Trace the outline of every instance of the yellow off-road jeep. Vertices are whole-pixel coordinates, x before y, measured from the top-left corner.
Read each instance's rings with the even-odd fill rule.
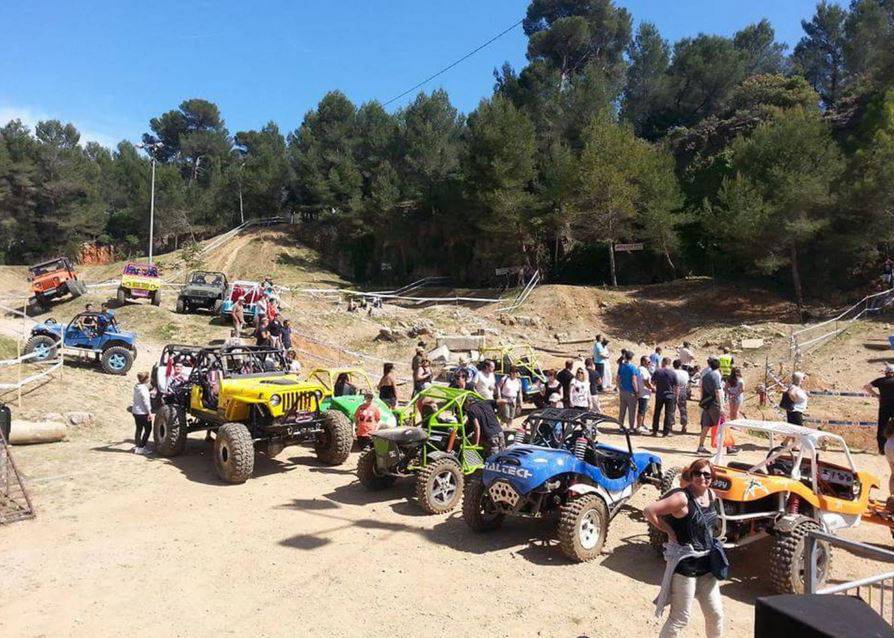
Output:
[[[274,458],[286,446],[307,443],[313,446],[319,460],[326,465],[341,465],[348,457],[355,437],[350,420],[336,409],[323,409],[328,390],[315,381],[299,381],[296,375],[288,373],[288,365],[280,350],[255,347],[238,347],[225,349],[203,348],[181,364],[180,378],[171,377],[166,380],[162,406],[155,415],[153,431],[157,451],[164,456],[176,456],[183,452],[188,433],[198,431],[214,432],[214,464],[220,478],[231,483],[242,483],[253,474],[255,450]]]
[[[157,264],[128,262],[123,269],[120,283],[116,295],[116,299],[119,305],[124,305],[129,299],[148,298],[154,306],[159,306],[161,299],[161,286],[162,282]]]
[[[846,443],[840,435],[786,423],[739,419],[721,425],[717,440],[725,440],[727,431],[733,430],[766,442],[766,452],[751,444],[742,456],[754,455],[751,460],[728,461],[723,446],[712,460],[715,470],[712,489],[719,498],[720,508],[716,535],[727,548],[737,548],[765,538],[770,540],[767,570],[774,589],[780,593],[805,593],[804,557],[807,531],[814,530],[830,534],[856,526],[864,521],[892,526],[891,516],[882,514],[884,504],[871,498],[870,491],[880,486],[877,476],[856,469]],[[818,586],[825,582],[831,571],[831,545],[818,541],[816,549],[816,577]],[[662,493],[679,485],[680,470],[671,470],[663,475]],[[650,526],[650,541],[659,553],[667,539],[663,533]]]

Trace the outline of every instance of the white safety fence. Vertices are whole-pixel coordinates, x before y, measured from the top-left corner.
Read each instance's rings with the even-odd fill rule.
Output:
[[[814,530],[809,530],[805,539],[804,568],[806,594],[840,594],[856,596],[864,600],[888,623],[894,625],[894,571],[820,588],[818,582],[818,567],[817,562],[820,555],[818,544],[822,543],[845,550],[854,555],[860,556],[889,564],[894,562],[894,552],[863,543],[849,540]],[[831,547],[827,547],[824,552],[827,561]]]
[[[803,328],[792,333],[790,341],[790,356],[796,367],[799,364],[802,356],[808,352],[820,346],[843,333],[852,324],[867,314],[880,311],[894,302],[894,289],[884,291],[866,296],[862,299],[835,317],[817,324]]]
[[[19,391],[35,382],[48,377],[55,372],[60,370],[63,365],[63,340],[61,336],[53,345],[56,350],[56,357],[47,361],[33,362],[46,367],[42,370],[24,377],[21,376],[22,365],[27,363],[39,355],[35,352],[20,355],[12,359],[0,360],[0,368],[18,366],[19,378],[14,382],[0,382],[0,393],[12,391]],[[21,342],[26,342],[26,336],[29,332],[28,323],[35,324],[34,320],[21,311],[10,307],[0,305],[0,311],[20,317],[23,321],[22,333],[20,337]]]
[[[541,281],[541,275],[539,270],[535,271],[535,272],[511,305],[498,309],[498,311],[505,312],[512,312],[524,304],[534,289]]]

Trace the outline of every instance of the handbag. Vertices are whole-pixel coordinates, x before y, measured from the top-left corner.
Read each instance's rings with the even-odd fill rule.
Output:
[[[722,544],[719,539],[713,537],[712,528],[708,526],[701,509],[695,501],[691,493],[687,495],[691,504],[697,512],[702,524],[706,530],[706,534],[710,534],[712,538],[708,541],[709,551],[708,556],[711,573],[718,580],[727,580],[729,577],[729,562]],[[718,501],[716,497],[711,493],[712,505],[716,510]]]
[[[794,403],[791,398],[789,394],[790,387],[783,392],[779,403],[779,407],[787,412],[792,410],[794,407]]]
[[[714,538],[712,541],[708,556],[709,558],[711,572],[717,580],[726,580],[729,576],[729,562],[724,550],[722,544],[718,539]]]

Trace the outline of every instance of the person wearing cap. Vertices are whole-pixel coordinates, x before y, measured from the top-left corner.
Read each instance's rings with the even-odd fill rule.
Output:
[[[883,370],[884,376],[877,378],[863,386],[863,390],[878,399],[879,405],[878,411],[877,438],[879,453],[884,454],[886,440],[885,429],[889,421],[894,415],[894,364],[888,363]]]
[[[803,381],[805,377],[805,373],[796,370],[792,375],[792,382],[786,391],[792,406],[786,409],[786,414],[787,422],[799,426],[803,425],[803,416],[807,408],[808,394],[802,387]]]
[[[372,443],[371,435],[379,428],[381,417],[381,413],[377,406],[373,403],[373,393],[368,391],[364,393],[364,400],[357,408],[354,414],[354,421],[356,425],[356,430],[358,443],[362,449],[368,448]]]
[[[712,356],[707,359],[708,369],[701,377],[700,383],[701,387],[701,394],[699,405],[702,409],[701,418],[701,431],[697,450],[697,454],[709,454],[710,452],[705,446],[705,442],[712,427],[717,426],[721,416],[725,411],[723,387],[723,382],[720,371],[720,360],[716,357]]]
[[[465,371],[467,380],[467,385],[472,386],[477,381],[478,371],[465,357],[461,356],[459,359],[459,363],[457,373],[461,371]]]

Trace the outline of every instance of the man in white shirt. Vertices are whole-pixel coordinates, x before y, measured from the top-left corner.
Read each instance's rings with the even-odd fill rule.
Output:
[[[498,394],[497,399],[498,413],[501,421],[506,425],[511,425],[515,415],[520,412],[522,404],[521,381],[516,366],[511,366],[509,374],[501,379],[497,389]]]
[[[607,341],[603,339],[601,335],[597,335],[593,348],[593,360],[601,381],[598,389],[602,391],[610,387],[610,378],[608,375],[608,366],[609,368]]]
[[[673,363],[674,371],[677,377],[677,386],[678,390],[677,405],[680,414],[681,432],[686,434],[688,422],[688,417],[687,402],[689,395],[690,374],[682,368],[682,363],[680,359],[676,359]]]
[[[684,341],[678,349],[678,358],[681,364],[681,368],[688,373],[691,373],[692,363],[694,359],[694,355],[692,351],[690,342]]]
[[[473,386],[476,392],[484,399],[489,401],[494,400],[494,392],[496,384],[495,372],[495,366],[492,360],[485,361],[481,370],[480,370]]]
[[[640,432],[644,433],[648,433],[648,429],[644,426],[644,421],[648,408],[649,400],[654,389],[651,379],[651,373],[649,369],[649,358],[643,355],[640,360],[639,373],[637,384],[637,397],[638,401],[637,418],[637,425]]]

